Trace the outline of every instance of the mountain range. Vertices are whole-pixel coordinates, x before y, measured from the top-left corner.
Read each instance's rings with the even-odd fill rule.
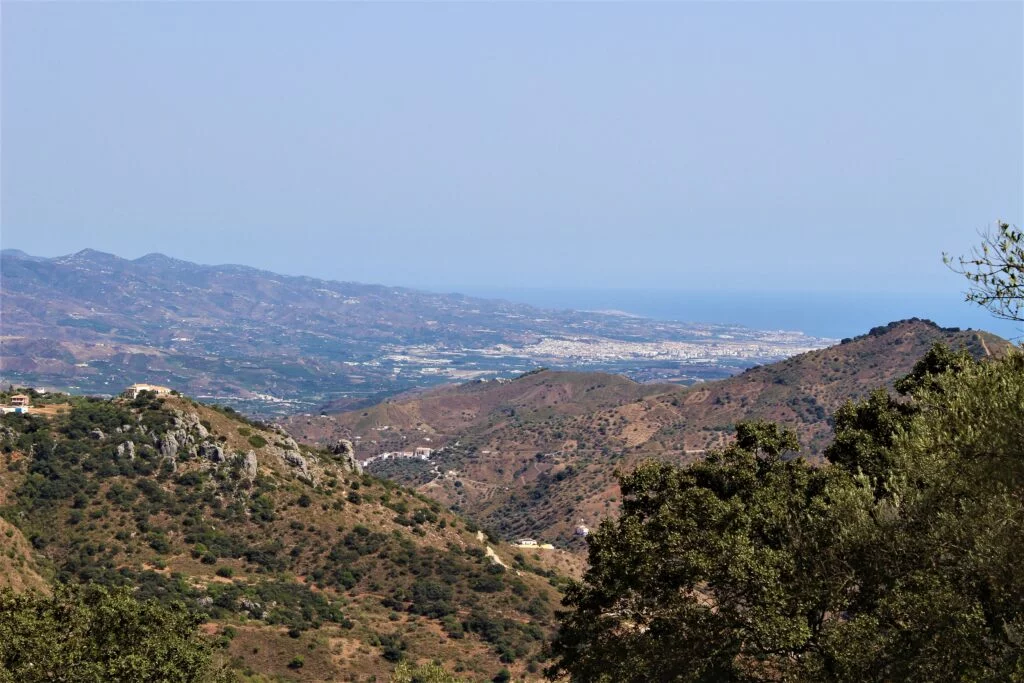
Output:
[[[634,377],[687,383],[730,376],[753,364],[777,360],[830,342],[795,332],[757,331],[739,326],[691,324],[659,321],[616,313],[543,309],[502,301],[381,286],[280,275],[243,266],[206,266],[155,254],[131,260],[92,250],[55,258],[33,257],[15,249],[0,254],[0,372],[5,381],[97,394],[116,395],[126,383],[143,382],[170,386],[192,395],[263,415],[318,410],[323,404],[363,405],[404,390],[473,379],[512,376],[539,366],[614,371]]]
[[[615,470],[627,471],[643,460],[652,458],[687,463],[728,442],[738,420],[769,419],[797,430],[807,459],[818,460],[831,438],[831,416],[845,401],[861,399],[876,388],[890,386],[936,343],[969,350],[976,358],[1003,352],[1010,344],[990,333],[939,327],[930,321],[913,319],[882,326],[840,344],[748,370],[727,379],[684,387],[662,384],[639,384],[619,375],[549,371],[531,372],[511,381],[481,381],[393,399],[369,408],[317,416],[295,416],[285,422],[295,437],[313,444],[346,437],[356,444],[357,457],[369,461],[370,471],[404,483],[467,514],[505,537],[533,536],[560,546],[583,547],[575,527],[595,524],[615,511],[618,493]],[[416,447],[436,449],[429,461],[412,458],[373,458],[381,453],[410,452]]]
[[[440,661],[462,678],[539,680],[563,589],[584,571],[587,530],[617,513],[620,492],[614,475],[649,459],[688,463],[729,442],[739,420],[772,419],[797,430],[806,459],[819,459],[831,436],[830,418],[843,403],[893,383],[936,343],[966,349],[977,358],[1002,354],[1011,344],[986,332],[939,327],[927,320],[911,319],[880,326],[856,338],[691,386],[638,382],[618,374],[545,369],[414,390],[356,409],[293,414],[276,425],[246,417],[229,406],[208,405],[180,394],[109,399],[30,391],[35,413],[0,415],[0,526],[8,551],[0,556],[0,587],[47,590],[57,580],[133,586],[140,597],[183,602],[204,615],[203,632],[217,644],[220,659],[245,680],[383,680],[399,661]],[[57,341],[100,348],[121,335],[156,333],[144,305],[125,329],[96,330],[92,342]],[[213,329],[170,314],[177,303],[163,303],[167,327]],[[77,312],[81,320],[119,320],[111,308]],[[5,298],[27,306],[24,286],[9,294]],[[18,257],[25,268],[48,261]],[[130,296],[120,289],[120,307],[131,307]],[[79,299],[108,297],[101,288]],[[41,326],[52,314],[36,310]],[[131,378],[112,374],[119,385]],[[89,273],[78,286],[96,281]]]

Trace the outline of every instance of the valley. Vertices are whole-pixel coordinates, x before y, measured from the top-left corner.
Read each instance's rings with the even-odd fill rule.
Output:
[[[139,597],[186,605],[201,616],[218,664],[245,680],[383,680],[401,663],[439,662],[467,680],[540,679],[566,588],[585,574],[588,533],[620,514],[619,476],[648,461],[688,465],[733,442],[738,422],[764,419],[794,429],[802,448],[797,455],[820,464],[837,409],[903,377],[937,343],[979,358],[1003,355],[1011,344],[986,332],[945,328],[917,318],[890,323],[838,343],[794,333],[660,322],[611,313],[547,311],[496,301],[274,275],[236,266],[208,267],[155,256],[129,261],[93,251],[49,260],[3,253],[3,384],[73,388],[71,394],[25,388],[0,393],[0,530],[8,541],[0,566],[4,588],[46,590],[61,582],[133,587]],[[148,383],[121,397],[130,382]]]
[[[407,392],[373,405],[322,414],[298,413],[273,424],[246,416],[229,406],[206,404],[175,392],[109,399],[23,390],[30,412],[0,415],[0,527],[11,549],[0,561],[5,587],[46,590],[57,581],[134,586],[138,597],[185,603],[206,619],[201,631],[215,644],[215,661],[243,679],[379,681],[390,677],[397,663],[439,661],[464,680],[540,679],[566,587],[586,571],[587,534],[620,512],[619,472],[629,472],[647,460],[688,464],[731,442],[737,422],[753,419],[773,420],[797,431],[805,458],[818,462],[832,435],[831,417],[841,405],[900,379],[937,342],[980,358],[1004,354],[1010,343],[985,332],[941,328],[926,320],[912,319],[878,327],[854,339],[694,386],[638,382],[617,374],[546,369]]]
[[[742,372],[735,377],[685,388],[668,384],[640,384],[618,375],[550,371],[530,372],[511,381],[480,381],[392,399],[378,405],[335,414],[294,416],[284,422],[298,439],[319,444],[341,437],[354,440],[358,459],[425,446],[434,450],[429,461],[405,458],[372,462],[370,471],[406,484],[467,514],[508,540],[528,536],[580,551],[585,545],[575,529],[581,524],[594,526],[617,511],[616,470],[628,471],[647,458],[686,464],[730,442],[737,421],[756,419],[772,420],[796,430],[806,459],[817,461],[832,438],[830,418],[845,401],[861,399],[878,386],[890,386],[936,343],[969,350],[976,358],[1004,351],[1009,344],[989,333],[939,328],[931,322],[915,319],[883,326],[841,344]]]

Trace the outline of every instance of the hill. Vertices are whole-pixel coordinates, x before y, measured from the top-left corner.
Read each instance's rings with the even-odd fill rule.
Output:
[[[33,590],[47,591],[47,584],[38,572],[31,545],[17,527],[0,518],[0,538],[3,538],[3,551],[0,555],[0,588],[9,588],[16,591]]]
[[[398,485],[361,473],[346,443],[322,450],[299,445],[282,428],[248,420],[229,409],[207,406],[180,396],[161,398],[145,393],[133,401],[50,396],[47,401],[67,400],[67,411],[0,416],[0,530],[6,541],[0,574],[18,590],[57,580],[133,586],[140,597],[183,601],[208,619],[204,628],[236,671],[257,680],[385,680],[396,662],[438,659],[472,679],[489,679],[504,667],[524,677],[538,669],[542,643],[550,635],[564,575],[547,567],[559,565],[578,573],[580,564],[555,552],[529,552],[486,538],[472,525],[434,501]]]
[[[426,394],[337,415],[294,417],[287,423],[298,437],[313,443],[343,436],[355,440],[360,458],[421,445],[438,449],[430,462],[394,458],[373,463],[371,469],[444,501],[506,537],[534,536],[563,545],[581,547],[573,532],[581,520],[591,526],[614,511],[618,490],[613,474],[616,468],[629,469],[647,458],[686,462],[728,442],[737,421],[759,418],[777,421],[798,431],[807,458],[817,459],[831,438],[830,415],[847,400],[856,399],[903,376],[933,344],[941,342],[955,348],[965,347],[978,357],[1001,351],[1008,343],[988,333],[940,328],[928,321],[914,319],[886,325],[832,347],[752,369],[729,379],[682,388],[668,385],[641,385],[617,376],[544,371],[527,375],[508,383],[479,383],[432,391]]]
[[[153,254],[132,261],[89,249],[59,258],[38,258],[7,249],[0,256],[0,310],[4,323],[0,354],[3,379],[23,384],[75,389],[74,393],[117,394],[126,383],[143,382],[172,386],[191,395],[227,403],[250,414],[285,414],[316,409],[330,401],[373,402],[400,391],[454,381],[516,374],[542,365],[670,376],[689,383],[699,378],[728,376],[749,365],[824,346],[827,342],[797,333],[759,332],[738,326],[681,324],[607,313],[545,310],[507,302],[381,286],[282,275],[241,266],[207,266]]]

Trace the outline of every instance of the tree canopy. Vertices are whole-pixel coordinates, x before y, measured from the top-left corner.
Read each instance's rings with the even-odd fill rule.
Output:
[[[193,683],[231,680],[227,674],[213,666],[210,646],[196,631],[201,618],[179,605],[165,606],[156,601],[141,601],[134,598],[129,588],[107,589],[97,585],[70,586],[57,585],[52,595],[33,593],[16,594],[8,590],[0,590],[0,683],[32,683],[36,682],[99,683],[114,681],[125,683]]]
[[[445,670],[441,665],[434,663],[424,664],[416,667],[407,662],[400,662],[391,676],[390,683],[460,683],[462,679],[457,678]]]
[[[689,467],[651,462],[620,478],[623,500],[619,519],[605,521],[590,537],[590,570],[569,592],[549,674],[584,681],[853,680],[1024,680],[1024,566],[1015,558],[1024,537],[1024,355],[1016,352],[996,361],[975,362],[967,355],[936,347],[899,383],[900,397],[882,390],[836,413],[836,438],[822,467],[791,456],[797,445],[792,433],[768,423],[741,424],[734,444]]]

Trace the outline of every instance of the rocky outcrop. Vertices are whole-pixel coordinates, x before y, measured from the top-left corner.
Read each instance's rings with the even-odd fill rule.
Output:
[[[180,446],[175,432],[167,432],[159,437],[159,446],[161,455],[172,462],[176,461],[176,457]]]
[[[299,476],[308,480],[312,483],[315,482],[315,478],[311,473],[307,459],[296,450],[285,450],[280,453],[283,461],[290,466],[299,470]]]
[[[214,463],[223,463],[226,459],[224,449],[219,445],[209,442],[202,442],[197,449],[200,456]]]
[[[103,431],[97,428],[90,431],[90,435],[92,439],[98,440],[102,440],[106,438],[106,437]]]
[[[118,457],[126,457],[130,460],[134,460],[136,453],[136,448],[134,442],[129,440],[118,445],[117,450]]]
[[[258,472],[258,463],[255,451],[251,450],[243,456],[241,472],[244,478],[250,482],[254,480]]]
[[[284,451],[282,458],[290,465],[304,469],[308,469],[308,464],[305,458],[301,454],[296,451]]]
[[[198,414],[193,412],[186,412],[179,410],[175,410],[173,414],[175,415],[174,424],[176,429],[194,433],[198,440],[206,439],[210,434],[203,424]]]
[[[274,443],[265,447],[265,451],[278,457],[287,466],[297,471],[297,476],[313,486],[318,483],[321,470],[317,465],[316,461],[303,456],[299,445],[280,425],[272,425],[271,429],[274,433],[274,438],[269,440]]]
[[[173,427],[161,435],[153,435],[158,439],[160,454],[172,463],[172,467],[176,468],[178,457],[184,453],[191,457],[198,456],[201,444],[207,447],[202,454],[214,462],[222,462],[225,458],[223,449],[213,444],[207,445],[203,441],[210,436],[209,432],[202,423],[197,413],[174,410]],[[219,449],[219,456],[217,451],[211,449],[212,445]],[[218,456],[221,460],[213,460]]]
[[[4,425],[0,425],[0,441],[2,441],[13,444],[18,438],[18,433],[11,428]]]
[[[345,457],[354,456],[354,447],[351,441],[347,439],[340,439],[329,449],[332,454],[341,457]]]
[[[340,439],[328,450],[337,458],[339,462],[345,469],[358,474],[362,474],[362,467],[355,456],[355,448],[351,441],[344,439]]]
[[[260,619],[266,618],[266,613],[261,604],[254,601],[246,597],[241,597],[238,602],[239,607],[246,612],[253,618]]]

